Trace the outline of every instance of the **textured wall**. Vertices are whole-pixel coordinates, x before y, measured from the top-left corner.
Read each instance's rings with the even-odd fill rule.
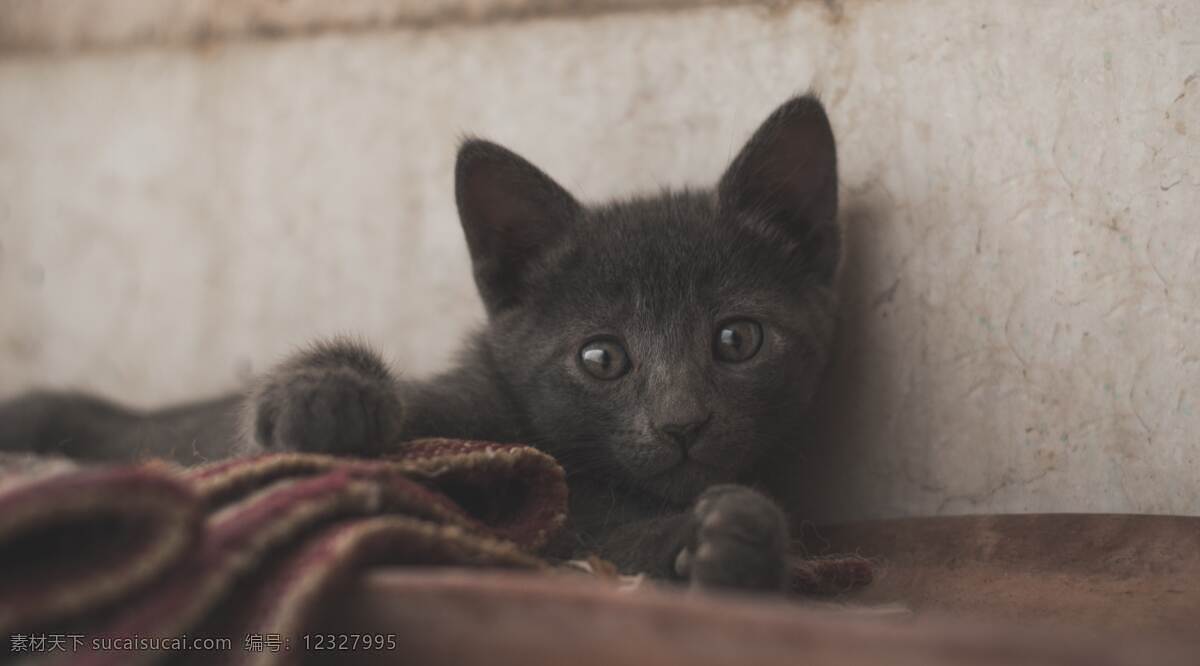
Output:
[[[525,154],[588,200],[657,186],[711,182],[762,116],[791,93],[812,86],[823,93],[840,139],[849,258],[843,277],[846,306],[838,363],[795,488],[814,517],[1041,510],[1095,510],[1200,513],[1200,8],[1197,2],[853,2],[693,9],[407,29],[327,31],[296,38],[217,40],[198,46],[129,45],[68,54],[12,48],[0,61],[0,396],[36,385],[90,387],[151,405],[224,390],[314,335],[354,330],[377,342],[415,375],[444,365],[462,331],[481,320],[450,196],[455,141],[466,130],[494,138]]]

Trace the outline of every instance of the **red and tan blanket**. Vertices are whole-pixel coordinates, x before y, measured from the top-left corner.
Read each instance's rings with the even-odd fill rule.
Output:
[[[189,470],[153,463],[130,467],[76,469],[62,462],[19,471],[0,480],[0,635],[9,640],[8,651],[32,658],[76,664],[130,664],[159,662],[170,656],[188,655],[198,663],[234,662],[273,663],[287,660],[289,650],[231,650],[206,653],[197,647],[204,638],[290,637],[298,631],[325,593],[361,567],[384,564],[453,564],[537,568],[544,564],[532,555],[564,521],[567,490],[562,470],[549,456],[528,447],[444,440],[424,440],[406,445],[400,455],[369,461],[296,454],[280,454],[234,460]]]

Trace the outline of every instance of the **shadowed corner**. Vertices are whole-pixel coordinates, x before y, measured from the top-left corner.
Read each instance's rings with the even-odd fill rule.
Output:
[[[884,397],[872,393],[872,376],[888,371],[879,364],[884,358],[874,350],[877,336],[873,331],[880,318],[880,295],[871,287],[885,281],[879,273],[886,265],[886,247],[890,234],[884,232],[893,222],[890,198],[871,184],[846,192],[840,217],[843,235],[843,258],[836,281],[840,306],[830,363],[810,409],[804,436],[788,454],[784,463],[772,468],[769,483],[791,515],[804,522],[825,522],[860,519],[878,513],[878,490],[871,487],[872,476],[861,469],[880,459],[876,448],[895,445],[879,436],[874,424],[879,423]],[[895,296],[895,284],[887,296]]]

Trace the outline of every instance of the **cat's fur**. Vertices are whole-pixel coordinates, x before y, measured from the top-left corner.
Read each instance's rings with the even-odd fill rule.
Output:
[[[240,411],[234,397],[171,411],[137,414],[88,395],[36,394],[0,407],[0,446],[65,452],[78,457],[116,459],[139,455],[167,455],[183,460],[226,455],[234,441],[243,449],[295,449],[343,454],[373,454],[416,437],[441,436],[530,443],[556,456],[568,471],[572,511],[560,554],[598,553],[629,570],[706,585],[777,589],[783,581],[787,527],[778,505],[750,487],[779,452],[803,442],[802,418],[826,363],[833,333],[835,300],[832,283],[840,259],[835,141],[824,110],[815,97],[796,97],[783,105],[756,131],[713,190],[672,191],[593,206],[582,205],[544,173],[507,149],[475,138],[461,145],[456,166],[456,201],[489,322],[470,338],[455,368],[426,382],[401,379],[366,344],[345,340],[324,341],[293,357],[258,381]],[[727,363],[715,355],[718,332],[728,321],[748,319],[761,326],[761,347],[748,360]],[[580,348],[598,337],[624,347],[629,369],[617,379],[597,379],[586,371]]]

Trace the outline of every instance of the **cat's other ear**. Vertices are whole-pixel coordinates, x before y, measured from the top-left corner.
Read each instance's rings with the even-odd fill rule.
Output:
[[[456,201],[471,257],[477,287],[490,315],[520,302],[524,270],[542,253],[555,243],[580,214],[581,207],[570,194],[535,166],[502,146],[480,139],[467,139],[458,151],[455,175]]]
[[[823,106],[814,96],[808,95],[789,100],[772,113],[756,131],[725,172],[718,186],[719,201],[724,212],[799,255],[813,271],[826,280],[832,280],[840,259],[840,232],[837,222],[837,174],[835,138]]]

